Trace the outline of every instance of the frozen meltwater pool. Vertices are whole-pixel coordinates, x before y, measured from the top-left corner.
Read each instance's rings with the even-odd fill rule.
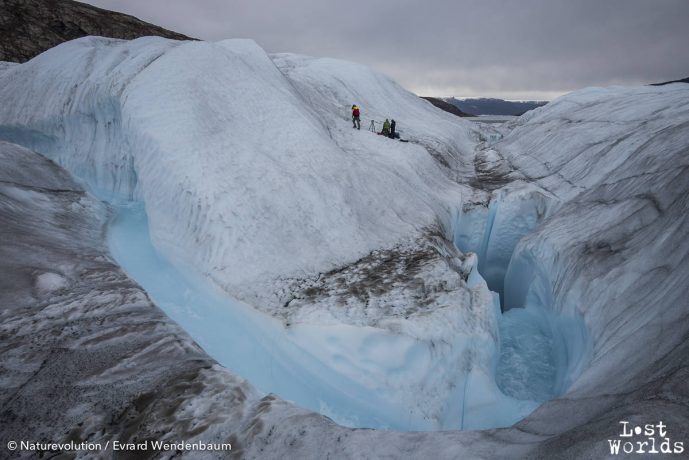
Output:
[[[198,275],[181,272],[156,251],[150,241],[147,216],[141,203],[116,207],[116,214],[109,228],[109,243],[112,254],[125,271],[143,287],[159,307],[190,334],[207,353],[228,369],[245,378],[262,392],[273,393],[302,407],[319,412],[346,426],[405,431],[476,429],[509,426],[527,415],[542,402],[563,392],[557,332],[558,319],[537,310],[519,309],[503,313],[500,325],[501,347],[494,376],[457,370],[455,381],[429,381],[427,376],[436,374],[432,370],[456,361],[439,359],[436,352],[421,341],[373,328],[342,325],[299,325],[286,328],[279,321],[231,298]],[[423,398],[428,398],[428,407],[446,406],[443,417],[429,417]],[[433,390],[433,385],[442,385],[455,389],[445,393]],[[457,348],[466,345],[458,339]]]

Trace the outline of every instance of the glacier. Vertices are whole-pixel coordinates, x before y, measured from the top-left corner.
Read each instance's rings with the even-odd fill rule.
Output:
[[[474,197],[477,192],[451,179],[450,172],[467,174],[466,163],[453,161],[471,154],[477,134],[472,124],[457,122],[385,77],[355,64],[283,54],[272,59],[251,40],[230,40],[218,43],[184,43],[152,38],[128,41],[88,38],[62,45],[3,75],[5,99],[24,93],[37,94],[34,103],[8,104],[2,118],[0,133],[6,138],[43,153],[77,175],[96,196],[114,205],[126,200],[143,203],[148,224],[127,231],[150,234],[153,247],[183,273],[196,274],[243,302],[282,322],[284,329],[257,329],[254,335],[274,338],[265,360],[283,350],[282,371],[268,378],[257,365],[242,375],[261,387],[349,425],[405,430],[466,429],[509,425],[536,407],[536,403],[503,396],[494,379],[499,343],[499,308],[484,282],[467,282],[475,266],[444,235],[465,195]],[[399,126],[408,126],[406,144],[349,128],[340,108],[357,95],[363,107],[397,110]],[[159,272],[160,260],[152,256],[145,271],[136,261],[127,264],[124,246],[136,257],[147,252],[127,244],[132,238],[118,237],[112,252],[165,309],[169,285],[145,281],[146,272]],[[228,367],[242,369],[211,313],[196,311],[206,324],[191,335],[200,343],[215,341],[210,354]],[[322,385],[303,385],[308,374]],[[179,324],[191,329],[194,320],[185,317]],[[301,370],[296,383],[288,383],[296,368]],[[243,319],[235,321],[245,327],[259,321]],[[203,87],[196,82],[212,74]],[[56,67],[66,74],[56,80]],[[195,303],[181,295],[177,302]],[[349,78],[349,87],[335,84]],[[65,62],[80,63],[65,70]],[[19,92],[12,85],[28,86]]]
[[[109,250],[131,277],[214,358],[258,387],[259,392],[217,367],[197,379],[218,379],[250,396],[232,409],[232,429],[246,456],[312,456],[315,451],[346,457],[362,454],[454,457],[562,454],[575,457],[602,454],[620,419],[663,418],[678,438],[687,434],[686,380],[687,200],[688,91],[682,84],[643,88],[591,88],[572,93],[503,126],[476,126],[442,113],[383,76],[355,64],[288,54],[268,55],[250,40],[190,43],[151,38],[125,41],[89,37],[61,45],[24,64],[0,68],[0,138],[38,151],[68,170],[92,194],[110,205]],[[410,143],[404,144],[351,128],[346,109],[353,101],[362,106],[364,119],[393,116]],[[486,431],[408,433],[379,430],[351,430],[268,394],[278,383],[282,397],[348,425],[403,430],[510,428]],[[62,292],[80,278],[57,269],[35,278],[36,296]],[[65,172],[37,159],[26,169],[48,182]],[[31,152],[3,143],[9,174]],[[7,185],[8,209],[22,209],[34,198]],[[108,211],[90,212],[93,228],[106,224]],[[223,342],[223,334],[237,337],[237,354]],[[173,283],[153,275],[160,272],[173,275]],[[210,298],[201,315],[191,305],[205,303]],[[218,326],[224,320],[236,331]]]

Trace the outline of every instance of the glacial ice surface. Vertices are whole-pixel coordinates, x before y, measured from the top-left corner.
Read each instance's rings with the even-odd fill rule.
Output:
[[[129,42],[91,37],[64,44],[25,64],[5,68],[0,75],[0,136],[44,153],[80,178],[95,194],[114,202],[124,198],[143,202],[148,227],[136,219],[123,231],[150,234],[152,246],[144,251],[153,272],[184,269],[183,278],[197,276],[221,289],[213,293],[203,316],[188,307],[199,299],[160,280],[163,289],[180,297],[160,300],[191,332],[221,362],[252,379],[265,392],[281,384],[280,394],[347,424],[422,430],[507,426],[530,411],[538,402],[563,393],[586,365],[590,340],[578,319],[585,307],[581,302],[562,303],[553,280],[565,258],[545,268],[543,258],[557,258],[557,240],[552,247],[531,248],[522,243],[549,222],[585,186],[575,184],[582,171],[558,171],[569,176],[566,190],[554,187],[546,165],[521,158],[541,144],[526,135],[533,145],[521,145],[507,132],[504,140],[491,139],[490,150],[481,150],[479,128],[441,112],[384,77],[352,63],[284,54],[268,56],[251,41],[183,43],[149,37]],[[345,315],[337,300],[337,273],[365,273],[349,269],[374,254],[393,254],[403,246],[407,262],[422,266],[414,276],[380,294],[373,289],[350,296]],[[248,310],[246,324],[260,324],[254,336],[262,338],[255,350],[272,350],[254,362],[233,363],[221,328],[199,320],[216,316],[219,295],[239,298],[228,310]],[[394,117],[410,143],[404,144],[351,128],[346,109],[353,101],[361,105],[366,118]],[[470,187],[479,156],[487,166],[501,164],[500,178],[484,189]],[[466,255],[450,248],[440,257],[426,257],[418,241],[429,241],[429,233],[454,242]],[[322,374],[321,386],[303,386],[330,394],[319,399],[298,390],[297,380]],[[113,249],[139,280],[151,274],[124,261],[138,252]],[[286,309],[298,320],[286,327],[276,319]],[[398,308],[420,293],[427,304]],[[488,286],[504,299],[502,312]],[[313,303],[305,295],[324,287]],[[372,311],[395,313],[385,317],[367,315]],[[245,303],[272,316],[258,316]],[[316,284],[325,278],[333,282],[326,287]],[[566,99],[552,106],[569,108]]]

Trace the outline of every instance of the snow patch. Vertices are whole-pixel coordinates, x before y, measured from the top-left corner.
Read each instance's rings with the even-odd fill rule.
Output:
[[[40,274],[35,277],[34,288],[42,295],[48,295],[60,290],[65,289],[70,285],[68,279],[61,275],[53,272],[46,272]]]

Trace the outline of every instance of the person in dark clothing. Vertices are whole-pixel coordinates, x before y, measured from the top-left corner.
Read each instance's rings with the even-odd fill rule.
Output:
[[[390,123],[390,138],[393,139],[396,137],[396,123],[394,119],[392,119]]]

